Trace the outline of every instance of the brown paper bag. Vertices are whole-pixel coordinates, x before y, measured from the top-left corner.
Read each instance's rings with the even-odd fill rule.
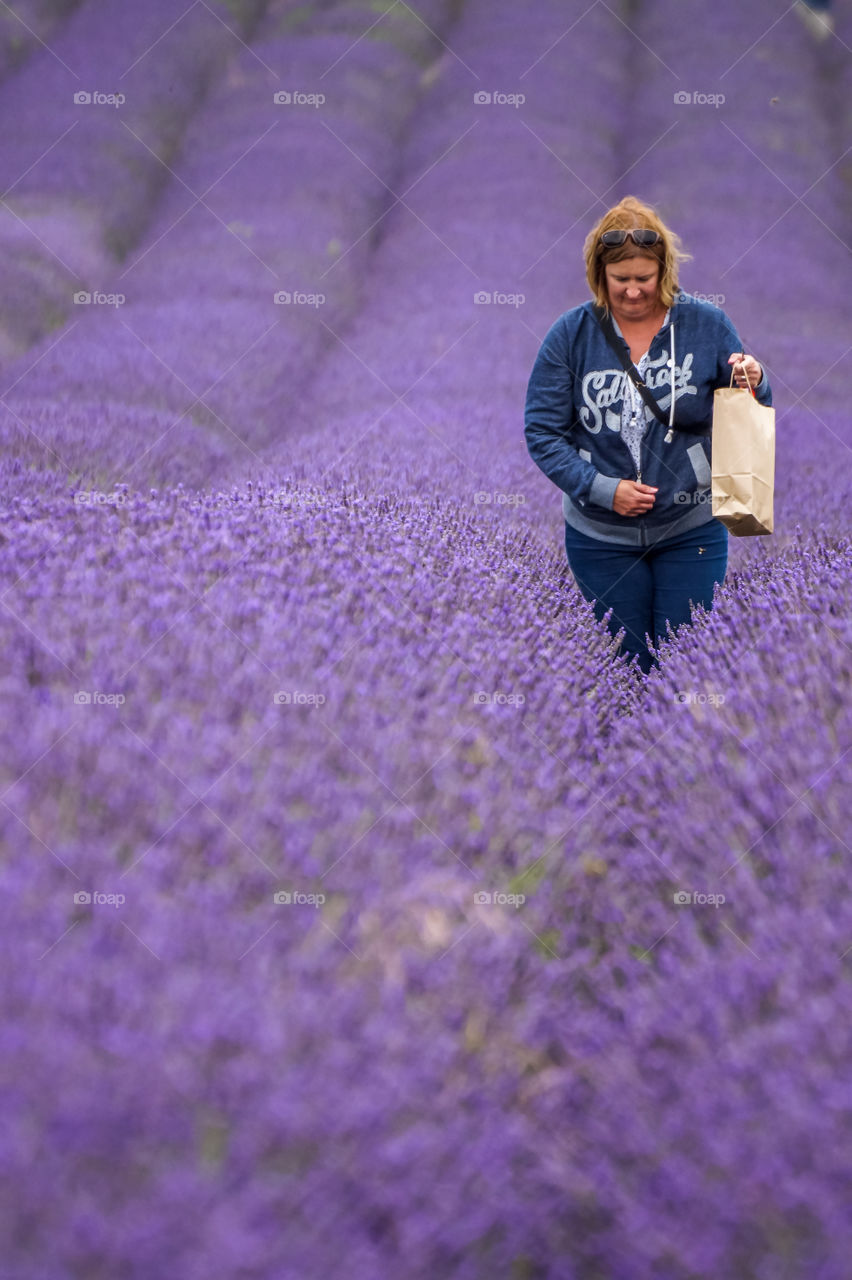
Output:
[[[715,390],[711,447],[711,504],[713,514],[736,536],[769,534],[773,532],[774,465],[775,457],[775,409],[759,403],[750,389],[731,386]]]

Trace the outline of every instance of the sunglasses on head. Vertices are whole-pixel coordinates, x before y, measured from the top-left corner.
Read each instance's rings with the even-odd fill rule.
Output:
[[[648,247],[657,243],[662,238],[657,231],[649,229],[635,229],[631,230],[619,229],[612,229],[601,234],[600,241],[605,247],[621,247],[629,236],[637,246]]]

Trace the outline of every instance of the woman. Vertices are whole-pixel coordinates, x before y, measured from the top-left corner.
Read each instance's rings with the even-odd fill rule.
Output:
[[[761,404],[772,404],[767,374],[753,356],[746,354],[731,322],[722,310],[679,289],[678,263],[686,257],[679,240],[651,207],[629,196],[605,214],[584,242],[586,274],[594,299],[564,313],[551,326],[539,350],[528,384],[525,414],[526,441],[533,460],[563,492],[566,554],[577,584],[600,620],[610,608],[609,628],[613,635],[624,628],[623,650],[647,673],[656,660],[646,642],[646,634],[655,646],[668,630],[689,620],[691,604],[711,608],[715,583],[723,582],[727,564],[727,531],[710,510],[710,440],[714,389],[730,384],[732,364],[736,385],[753,387]],[[627,373],[632,360],[646,386],[641,391]]]

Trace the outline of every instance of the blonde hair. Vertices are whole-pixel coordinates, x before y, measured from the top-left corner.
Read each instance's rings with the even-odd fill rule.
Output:
[[[587,279],[596,303],[608,311],[609,303],[604,269],[606,265],[637,256],[652,258],[660,264],[659,299],[667,308],[672,305],[678,288],[678,270],[680,262],[690,259],[691,255],[682,250],[680,238],[665,224],[653,208],[632,196],[627,196],[605,213],[586,238],[584,245],[584,254]],[[639,229],[654,229],[662,238],[654,245],[646,247],[636,245],[629,236],[621,246],[608,248],[599,242],[602,232],[614,229]]]

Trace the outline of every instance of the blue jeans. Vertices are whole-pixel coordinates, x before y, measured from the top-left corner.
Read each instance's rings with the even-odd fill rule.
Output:
[[[584,534],[565,524],[566,553],[571,571],[583,596],[594,603],[595,616],[600,620],[608,609],[613,609],[608,626],[613,637],[623,627],[622,653],[637,655],[642,671],[647,673],[656,662],[646,644],[646,632],[655,646],[666,635],[667,621],[674,627],[690,621],[692,604],[711,609],[715,583],[724,581],[727,566],[728,530],[715,518],[708,523],[646,547],[609,543]]]

